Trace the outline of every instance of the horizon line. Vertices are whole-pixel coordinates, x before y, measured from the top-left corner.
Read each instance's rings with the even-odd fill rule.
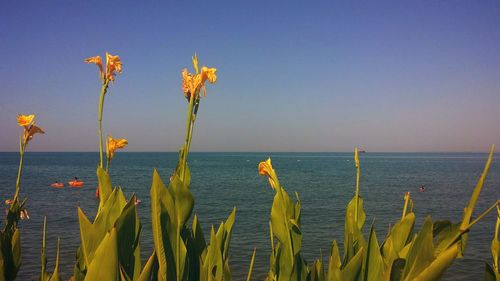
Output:
[[[352,151],[190,151],[190,153],[355,153]],[[364,152],[361,154],[382,153],[478,153],[487,154],[490,152],[488,151],[481,152],[477,151],[372,151],[368,152]],[[99,154],[99,151],[27,151],[24,153],[95,153]],[[179,151],[122,151],[118,153],[179,153]],[[0,153],[17,153],[20,151],[0,151]],[[498,154],[499,152],[494,152],[494,154]]]

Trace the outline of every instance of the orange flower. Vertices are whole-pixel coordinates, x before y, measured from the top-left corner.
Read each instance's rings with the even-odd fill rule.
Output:
[[[102,58],[99,56],[90,57],[85,60],[86,63],[92,63],[96,64],[99,68],[100,72],[100,76],[103,81],[103,83],[106,81],[114,81],[116,73],[121,73],[122,71],[122,64],[120,59],[119,56],[114,56],[108,53],[106,53],[106,65],[105,74],[103,67]]]
[[[199,74],[193,75],[195,74],[188,73],[187,69],[184,68],[182,71],[182,87],[185,97],[189,99],[191,96],[195,96],[198,93],[202,83],[201,80],[201,75]]]
[[[106,152],[107,156],[109,162],[110,161],[113,159],[115,151],[118,149],[124,148],[127,144],[128,146],[128,141],[125,139],[114,139],[110,136],[108,136],[107,141],[107,150]]]
[[[34,114],[28,115],[18,114],[17,121],[19,126],[23,127],[26,129],[33,123],[35,116]]]
[[[182,87],[185,97],[189,99],[190,96],[197,96],[201,87],[203,87],[203,93],[205,97],[206,95],[204,84],[207,79],[211,84],[215,83],[217,79],[216,72],[216,68],[210,68],[203,66],[201,70],[201,73],[197,74],[188,73],[187,69],[182,69],[182,76],[183,78],[182,83]]]
[[[258,168],[259,174],[263,176],[271,176],[272,173],[274,173],[274,170],[272,166],[271,159],[272,158],[268,158],[266,161],[262,162],[259,163]]]
[[[209,68],[205,66],[203,66],[201,70],[201,83],[203,90],[203,96],[206,96],[206,92],[204,82],[207,80],[212,84],[216,82],[217,78],[216,73],[216,68]]]
[[[273,189],[277,189],[276,188],[278,184],[278,180],[275,171],[272,166],[271,162],[271,158],[269,158],[265,161],[259,163],[258,168],[259,175],[264,176],[268,176],[268,179],[270,184]]]
[[[95,57],[90,57],[86,59],[85,58],[85,62],[89,64],[92,63],[96,64],[99,67],[101,79],[102,77],[103,71],[103,67],[102,60],[100,56],[93,56]]]
[[[216,82],[217,78],[216,73],[217,69],[215,68],[209,68],[205,66],[203,66],[201,70],[202,79],[202,83],[203,83],[207,80],[212,84]]]
[[[122,63],[118,55],[114,56],[106,52],[106,78],[110,81],[114,81],[114,77],[117,73],[121,73],[122,71]]]
[[[14,202],[13,199],[6,199],[5,202],[6,205],[10,205]]]

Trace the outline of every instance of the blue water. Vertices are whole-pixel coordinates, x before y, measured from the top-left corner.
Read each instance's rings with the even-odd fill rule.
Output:
[[[310,263],[322,253],[326,260],[333,238],[342,241],[344,209],[354,192],[355,172],[351,153],[192,153],[189,160],[192,173],[192,192],[196,199],[195,211],[199,217],[207,239],[211,224],[217,225],[226,218],[235,205],[237,210],[230,251],[231,267],[235,280],[242,280],[246,276],[253,248],[257,247],[254,275],[255,280],[263,280],[268,268],[269,239],[268,222],[273,193],[265,178],[260,177],[257,172],[258,163],[270,156],[282,183],[290,194],[296,191],[300,194],[302,206],[303,255]],[[401,216],[404,192],[411,191],[415,205],[418,230],[426,214],[434,214],[433,219],[450,219],[458,221],[485,163],[487,154],[369,153],[361,154],[361,193],[364,198],[367,215],[365,232],[369,230],[369,225],[374,221],[379,240],[383,239],[389,226]],[[63,280],[67,280],[71,274],[79,239],[76,207],[81,206],[88,216],[94,216],[98,202],[94,195],[96,183],[95,170],[98,157],[97,153],[26,153],[21,194],[28,197],[27,205],[31,219],[22,223],[23,264],[17,280],[36,280],[40,271],[40,255],[43,217],[48,216],[48,246],[49,269],[53,266],[57,236],[61,238],[61,269]],[[142,201],[139,212],[143,226],[141,244],[143,261],[152,251],[149,192],[153,167],[157,167],[164,180],[168,179],[177,162],[177,153],[118,153],[113,161],[110,172],[114,185],[122,186],[127,196],[135,192]],[[482,280],[485,260],[491,263],[490,244],[494,231],[495,215],[491,214],[472,228],[466,258],[456,261],[442,280]],[[17,173],[18,153],[0,153],[0,199],[12,198]],[[500,161],[497,156],[493,163],[475,212],[486,209],[500,196]],[[74,175],[85,181],[85,187],[80,189],[53,189],[48,185],[55,180],[68,182]],[[417,191],[422,183],[428,188],[423,194]]]

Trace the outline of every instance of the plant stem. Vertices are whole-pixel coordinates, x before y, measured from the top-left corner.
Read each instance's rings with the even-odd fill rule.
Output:
[[[355,221],[357,224],[358,220],[358,212],[359,206],[358,208],[359,202],[359,187],[360,175],[360,171],[359,164],[356,168],[356,199],[355,216]]]
[[[23,158],[26,145],[26,140],[23,141],[21,137],[20,142],[20,160],[18,169],[18,173],[16,181],[16,185],[15,194],[13,199],[15,202],[18,198],[19,194],[19,190],[21,178],[23,163]]]
[[[407,210],[408,203],[410,198],[409,199],[409,194],[407,197],[405,194],[405,201],[404,205],[403,212],[401,220],[403,220],[406,214]]]
[[[186,117],[186,138],[184,146],[184,149],[181,160],[182,169],[182,173],[181,178],[184,183],[185,180],[185,173],[187,160],[187,156],[191,137],[192,127],[191,129],[192,124],[193,110],[194,101],[196,94],[195,96],[194,94],[190,96],[189,104]]]
[[[497,200],[496,203],[491,206],[470,223],[469,223],[465,229],[462,229],[461,227],[461,232],[463,232],[463,233],[469,230],[473,225],[479,221],[490,212],[500,204],[500,200]]]
[[[356,191],[355,196],[356,200],[355,209],[355,221],[357,225],[358,220],[358,216],[359,210],[358,212],[359,206],[359,190],[360,172],[359,157],[358,153],[358,149],[359,148],[355,147],[354,156],[356,171]]]
[[[102,116],[103,112],[104,98],[107,91],[109,81],[106,79],[103,84],[101,89],[99,101],[98,113],[99,141],[99,153],[100,151],[99,157],[100,155],[99,165],[102,169],[103,167],[103,148],[102,127]]]
[[[256,248],[254,248],[249,269],[247,276],[247,281],[250,281],[251,279],[251,275],[253,270],[254,262],[256,254]]]

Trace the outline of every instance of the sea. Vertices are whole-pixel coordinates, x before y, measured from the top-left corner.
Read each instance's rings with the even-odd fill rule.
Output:
[[[258,175],[257,164],[270,157],[281,182],[291,196],[299,194],[302,207],[302,254],[309,264],[319,257],[327,263],[332,242],[335,238],[342,246],[345,208],[355,191],[355,171],[352,153],[210,153],[192,152],[189,157],[192,178],[191,191],[195,198],[194,211],[198,216],[207,240],[212,226],[216,228],[230,213],[234,206],[237,210],[230,248],[230,266],[234,280],[246,280],[253,249],[257,251],[252,280],[263,280],[267,274],[269,263],[270,243],[268,222],[274,193],[265,178]],[[361,177],[360,182],[360,193],[364,200],[367,216],[364,228],[366,234],[373,224],[381,244],[389,228],[401,217],[405,192],[411,192],[416,216],[416,230],[419,230],[426,216],[432,215],[432,220],[445,220],[460,221],[473,189],[480,176],[487,158],[485,153],[367,153],[360,154]],[[40,254],[42,243],[43,218],[47,216],[47,254],[49,271],[53,269],[57,237],[61,239],[60,272],[64,281],[72,275],[76,250],[80,242],[77,215],[78,205],[90,217],[94,217],[98,204],[95,195],[98,153],[46,153],[26,152],[21,183],[21,196],[26,197],[30,219],[20,222],[23,262],[17,280],[38,280],[41,269]],[[138,207],[142,230],[140,242],[143,264],[152,251],[153,243],[151,226],[150,189],[153,169],[157,168],[164,181],[168,180],[177,163],[178,153],[147,153],[117,152],[110,167],[110,174],[114,186],[120,186],[128,197],[135,193],[142,202]],[[496,215],[495,210],[474,226],[470,232],[465,258],[456,260],[441,280],[484,280],[485,261],[491,264],[490,244],[493,238]],[[2,207],[6,209],[3,200],[13,197],[19,160],[18,153],[0,152],[0,196]],[[500,196],[500,155],[495,156],[474,213],[473,218],[493,204]],[[84,187],[56,189],[49,186],[55,180],[66,183],[76,176],[85,182]],[[425,192],[419,192],[420,185],[425,185]]]

